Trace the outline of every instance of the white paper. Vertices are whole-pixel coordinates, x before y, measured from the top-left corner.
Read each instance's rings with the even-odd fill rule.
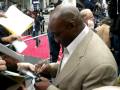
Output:
[[[10,6],[6,12],[5,13],[5,14],[7,18],[1,17],[0,20],[0,24],[6,28],[7,30],[13,34],[20,35],[24,32],[26,32],[24,31],[29,29],[27,28],[31,28],[29,27],[33,25],[32,24],[34,21],[34,19],[28,16],[22,12],[17,8],[16,9],[15,5],[11,5],[13,6]]]
[[[17,51],[17,52],[21,53],[27,48],[27,44],[23,41],[16,40],[12,42],[12,46],[13,44],[14,46]]]
[[[4,45],[0,43],[0,52],[13,58],[19,61],[20,62],[24,62],[24,55],[18,53],[10,49]],[[13,60],[13,59],[12,58],[12,60]]]
[[[18,73],[17,73],[9,71],[5,70],[7,71],[3,71],[5,72],[5,75],[16,76],[22,76]]]

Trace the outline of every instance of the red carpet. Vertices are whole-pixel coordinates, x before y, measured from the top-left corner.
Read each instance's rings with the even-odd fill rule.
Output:
[[[24,42],[29,46],[22,52],[22,54],[35,57],[44,59],[49,58],[49,45],[47,35],[43,35],[39,37],[40,41],[41,41],[38,47],[36,47],[36,43],[34,39],[28,40]],[[27,38],[23,38],[26,39],[33,38],[30,36],[25,37]]]
[[[36,47],[36,43],[34,39],[29,40],[26,39],[29,39],[33,37],[29,36],[28,36],[23,39],[24,40],[26,40],[28,41],[25,41],[25,43],[29,46],[21,53],[28,56],[31,56],[43,59],[48,59],[50,55],[49,54],[49,44],[47,35],[42,35],[39,37],[40,43],[38,47]],[[62,50],[60,50],[59,58],[58,61],[61,60],[62,52]]]

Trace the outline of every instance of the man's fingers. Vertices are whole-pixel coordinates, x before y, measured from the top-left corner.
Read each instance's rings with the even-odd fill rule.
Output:
[[[47,65],[45,64],[41,65],[36,65],[35,67],[35,71],[40,73],[44,71],[47,67]]]
[[[44,71],[46,68],[47,67],[46,64],[43,64],[41,68],[41,71]]]
[[[35,71],[35,66],[33,64],[29,63],[17,63],[18,69],[27,69],[33,71]]]

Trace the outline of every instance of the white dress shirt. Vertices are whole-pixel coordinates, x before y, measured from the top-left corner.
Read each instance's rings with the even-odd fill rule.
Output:
[[[64,65],[68,62],[69,58],[77,46],[83,39],[87,34],[89,31],[89,29],[86,25],[85,27],[81,33],[69,44],[65,49],[64,47],[64,53],[63,51],[64,56],[62,60],[61,67],[60,66],[60,71],[63,69]]]

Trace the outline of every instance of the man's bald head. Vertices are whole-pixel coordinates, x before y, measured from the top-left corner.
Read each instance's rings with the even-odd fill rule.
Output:
[[[75,7],[71,5],[65,6],[61,4],[62,5],[57,6],[55,10],[51,13],[50,17],[50,21],[51,19],[53,23],[53,20],[58,20],[59,19],[66,23],[74,23],[79,26],[80,25],[82,24],[83,26],[83,22],[82,22],[78,8]]]
[[[80,14],[78,8],[75,7],[71,5],[66,6],[62,5],[58,5],[60,6],[57,6],[55,10],[51,13],[50,18],[49,24],[49,28],[51,32],[58,33],[54,35],[56,40],[60,42],[66,46],[73,41],[75,37],[76,38],[79,33],[83,30],[84,26],[84,24],[80,16]],[[60,34],[61,32],[61,36]]]

